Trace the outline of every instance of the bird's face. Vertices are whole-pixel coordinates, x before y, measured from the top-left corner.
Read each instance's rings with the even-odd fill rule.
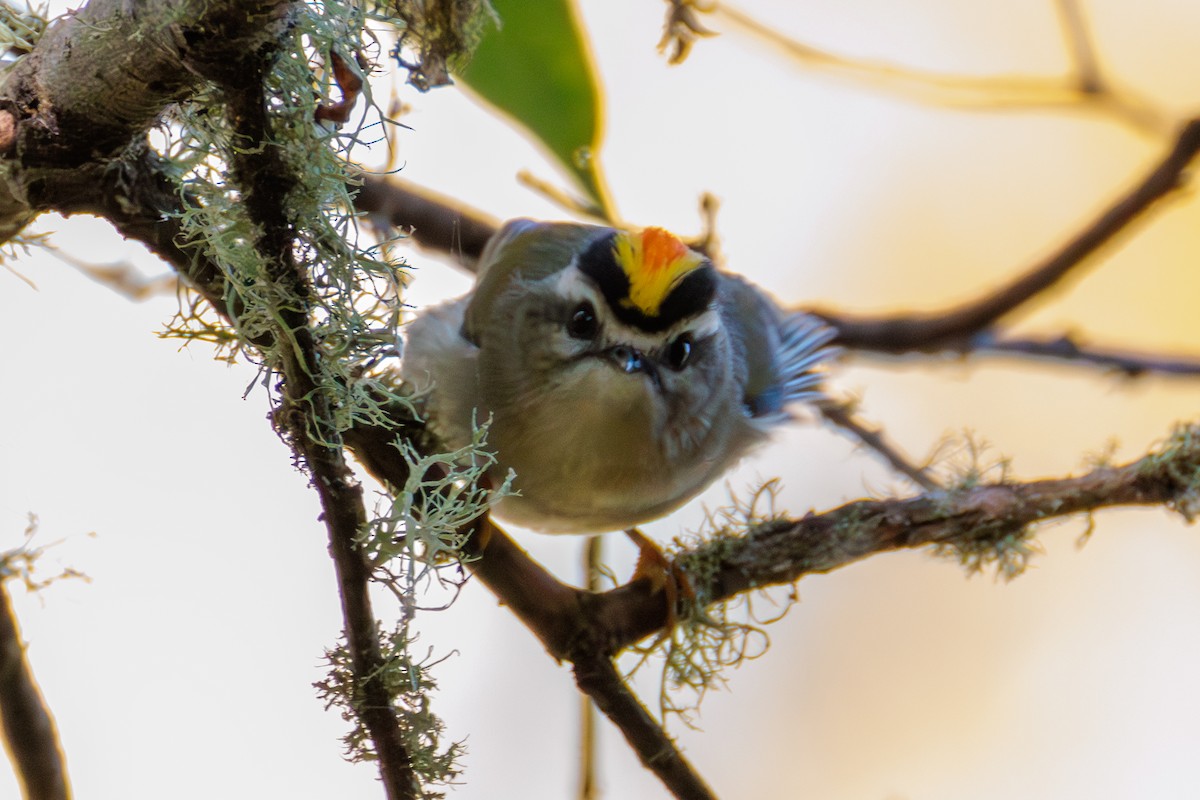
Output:
[[[725,399],[741,396],[732,390],[730,340],[714,301],[715,274],[711,264],[662,231],[639,234],[608,233],[597,238],[560,270],[531,279],[519,267],[510,271],[510,285],[495,294],[486,329],[479,331],[479,374],[482,396],[496,418],[497,445],[503,458],[536,442],[539,458],[556,445],[590,450],[588,459],[612,450],[666,464],[704,452],[717,416],[727,411]]]

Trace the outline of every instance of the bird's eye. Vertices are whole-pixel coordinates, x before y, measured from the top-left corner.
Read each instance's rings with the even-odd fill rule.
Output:
[[[594,338],[598,330],[598,324],[593,306],[590,302],[584,301],[573,310],[566,326],[567,333],[573,338],[584,340],[589,340]]]
[[[693,336],[689,333],[685,332],[674,338],[668,346],[666,354],[667,365],[674,370],[680,370],[689,363],[694,349]]]

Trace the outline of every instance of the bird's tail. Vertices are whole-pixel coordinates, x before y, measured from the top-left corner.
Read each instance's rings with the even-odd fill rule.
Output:
[[[829,345],[838,332],[817,317],[804,313],[785,313],[779,328],[780,344],[778,363],[780,370],[785,405],[802,402],[815,403],[825,398],[821,385],[825,376],[825,367],[842,353],[841,348]]]

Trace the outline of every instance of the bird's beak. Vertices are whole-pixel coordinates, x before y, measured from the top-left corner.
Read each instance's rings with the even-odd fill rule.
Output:
[[[606,351],[609,357],[619,370],[627,374],[642,372],[652,373],[653,368],[651,363],[638,349],[625,345],[617,345]]]

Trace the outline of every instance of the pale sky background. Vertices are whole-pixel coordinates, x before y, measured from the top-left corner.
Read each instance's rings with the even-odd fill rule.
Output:
[[[92,577],[15,598],[31,661],[59,726],[78,798],[382,798],[373,768],[340,759],[341,720],[313,697],[323,648],[336,641],[341,620],[316,499],[266,422],[267,398],[248,367],[215,363],[206,349],[156,337],[176,308],[172,297],[133,304],[42,253],[14,266],[38,288],[0,269],[6,391],[0,394],[0,549],[19,545],[28,511],[40,516],[45,570],[69,565]],[[1083,519],[1048,526],[1037,535],[1044,549],[1027,574],[1008,585],[918,552],[887,555],[799,584],[800,603],[770,629],[770,653],[729,673],[728,689],[707,697],[696,730],[671,728],[722,799],[1003,800],[1010,798],[1188,798],[1200,795],[1200,579],[1200,536],[1173,514],[1156,509],[1098,513],[1091,542],[1077,549]],[[1034,263],[1144,172],[1168,144],[1091,111],[946,109],[792,62],[734,31],[699,43],[686,65],[670,69],[655,51],[663,9],[646,0],[582,3],[609,102],[604,159],[616,202],[627,220],[696,233],[698,195],[709,190],[722,200],[719,228],[728,262],[788,302],[857,310],[932,309],[970,297]],[[1137,457],[1177,421],[1196,419],[1200,381],[1126,380],[1063,364],[851,358],[832,382],[836,392],[861,395],[864,415],[921,458],[947,435],[973,430],[1023,478],[1069,474],[1115,439],[1118,459]],[[453,609],[421,619],[422,641],[444,656],[436,702],[451,737],[468,739],[462,800],[574,797],[578,701],[572,679],[482,586],[471,583]],[[815,47],[951,73],[1060,75],[1068,64],[1052,2],[964,3],[953,0],[759,0],[738,6]],[[1024,332],[1074,332],[1113,346],[1199,352],[1200,208],[1191,191],[1160,210],[1019,323]],[[412,109],[397,139],[404,176],[501,217],[563,215],[512,179],[519,169],[555,176],[535,149],[450,88],[424,95],[402,90]],[[1200,4],[1178,0],[1085,2],[1105,72],[1181,120],[1200,102]],[[796,514],[906,487],[836,431],[811,425],[787,431],[728,478],[735,490],[779,474],[787,486],[779,505]],[[607,726],[600,748],[600,782],[609,800],[653,800],[667,795]],[[71,254],[101,262],[134,256],[150,275],[164,270],[93,219],[44,222]],[[560,576],[577,578],[581,539],[518,533],[519,541]],[[426,253],[412,252],[415,304],[468,286]],[[647,529],[663,541],[702,518],[700,501]],[[630,550],[614,537],[615,570],[628,575]],[[17,797],[16,779],[0,767],[0,798]],[[702,502],[718,506],[727,490],[715,486]]]

